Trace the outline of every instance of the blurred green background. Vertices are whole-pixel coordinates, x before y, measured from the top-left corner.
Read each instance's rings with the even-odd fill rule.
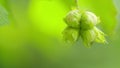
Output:
[[[62,32],[66,25],[63,20],[66,14],[70,11],[72,7],[75,7],[75,0],[0,0],[0,68],[120,68],[120,38],[120,0],[79,0],[79,6],[81,10],[86,10],[94,12],[98,16],[100,16],[101,20],[100,29],[106,33],[107,34],[107,38],[108,44],[99,44],[95,43],[91,48],[87,48],[83,46],[83,44],[81,40],[76,43],[73,45],[67,44],[62,41],[62,36],[61,32]]]

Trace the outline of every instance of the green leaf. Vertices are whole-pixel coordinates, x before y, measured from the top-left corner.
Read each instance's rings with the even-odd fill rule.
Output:
[[[33,2],[32,0],[30,4],[29,15],[30,13],[29,17],[32,22],[34,22],[33,25],[41,31],[39,32],[41,32],[48,35],[56,37],[55,36],[58,38],[59,37],[61,39],[62,32],[66,26],[66,24],[65,24],[63,19],[64,19],[67,13],[67,9],[61,1],[55,0],[33,0]]]
[[[0,25],[3,25],[9,23],[8,13],[1,5],[0,7]]]
[[[94,27],[94,30],[96,34],[96,38],[95,41],[99,43],[107,43],[105,37],[104,38],[105,34],[103,32],[96,27]]]

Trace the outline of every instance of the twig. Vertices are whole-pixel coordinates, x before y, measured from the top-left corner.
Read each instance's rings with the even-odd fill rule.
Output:
[[[77,0],[75,0],[77,10],[78,8],[79,10],[79,1]]]

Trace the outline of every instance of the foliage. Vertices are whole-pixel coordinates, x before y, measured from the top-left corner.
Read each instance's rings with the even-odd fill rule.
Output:
[[[119,52],[120,48],[119,43],[119,33],[115,35],[115,39],[111,41],[109,40],[108,39],[109,44],[104,44],[110,46],[102,46],[99,44],[93,44],[96,45],[89,49],[83,47],[81,43],[81,41],[77,42],[76,42],[75,46],[66,45],[65,43],[61,42],[61,32],[66,28],[66,24],[65,24],[63,19],[68,12],[76,6],[74,0],[0,0],[0,3],[2,8],[0,8],[0,15],[2,12],[2,18],[5,18],[1,20],[0,21],[0,25],[2,22],[2,26],[0,26],[0,68],[102,68],[111,68],[120,67],[119,62],[120,64],[119,56],[120,58]],[[116,9],[112,1],[113,0],[79,0],[79,6],[81,10],[90,11],[94,13],[98,16],[100,16],[102,24],[101,22],[100,26],[101,30],[104,30],[105,34],[109,35],[113,34],[115,29],[116,23]],[[116,2],[117,11],[119,11],[119,0],[115,0]],[[8,23],[7,25],[5,24]]]

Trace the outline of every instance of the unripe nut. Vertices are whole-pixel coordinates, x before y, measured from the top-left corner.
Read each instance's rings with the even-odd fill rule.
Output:
[[[80,15],[79,10],[73,10],[69,12],[64,19],[64,20],[69,27],[78,28],[80,27],[80,23],[81,13]]]
[[[82,12],[81,20],[80,24],[81,22],[81,29],[86,30],[91,29],[100,22],[99,17],[97,17],[94,13],[87,11],[83,13]]]
[[[92,43],[93,43],[96,38],[96,34],[94,30],[95,29],[91,29],[89,30],[85,30],[81,31],[81,37],[84,43],[87,47],[90,47]]]
[[[68,28],[64,29],[63,34],[63,39],[68,43],[73,43],[77,41],[79,37],[79,31],[80,30],[76,29],[70,27],[66,27]]]

